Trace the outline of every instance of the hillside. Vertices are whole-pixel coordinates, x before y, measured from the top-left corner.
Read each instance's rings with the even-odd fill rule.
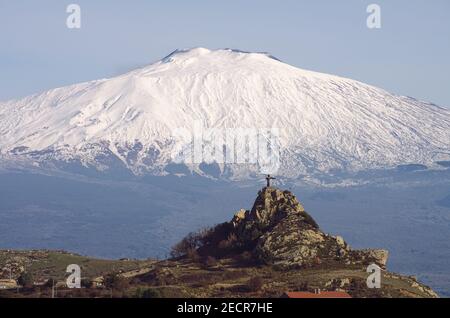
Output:
[[[40,251],[0,251],[0,278],[8,278],[10,267],[12,277],[17,278],[26,273],[32,274],[35,285],[23,288],[19,291],[0,291],[0,297],[51,297],[51,284],[46,283],[49,279],[57,281],[59,292],[58,297],[247,297],[280,297],[285,291],[337,290],[346,291],[354,297],[438,297],[435,292],[412,277],[391,273],[386,270],[388,252],[384,250],[356,250],[351,248],[342,237],[329,235],[321,231],[318,225],[291,192],[265,187],[259,193],[251,210],[240,210],[231,221],[189,235],[173,248],[172,258],[163,261],[151,260],[98,260],[64,252]],[[65,266],[75,263],[81,266],[84,289],[70,290],[64,287]],[[381,289],[368,289],[366,283],[368,275],[366,269],[369,264],[376,264],[382,268]]]

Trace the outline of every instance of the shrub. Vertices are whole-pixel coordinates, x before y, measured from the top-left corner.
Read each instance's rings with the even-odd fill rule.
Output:
[[[85,288],[92,288],[93,286],[93,281],[91,279],[87,278],[83,278],[81,281],[81,286]]]
[[[262,278],[260,277],[254,277],[250,279],[249,279],[247,283],[247,286],[250,291],[255,292],[260,291],[263,286],[264,283]]]
[[[215,246],[217,246],[219,243],[221,241],[228,238],[231,233],[232,235],[232,229],[233,231],[232,225],[229,224],[231,223],[222,223],[217,225],[213,228],[208,231],[205,236],[203,240],[204,245]]]
[[[142,294],[142,298],[162,298],[163,296],[159,289],[147,289],[145,290],[144,290]]]
[[[152,288],[148,288],[146,289],[142,288],[138,288],[135,292],[133,296],[133,298],[161,298],[162,296],[160,291],[158,290],[160,289]]]
[[[189,251],[195,250],[203,246],[205,237],[210,230],[206,229],[196,232],[192,232],[190,233],[178,243],[172,247],[171,254],[172,257],[179,257],[187,255]]]
[[[244,266],[248,266],[257,264],[257,261],[251,252],[247,251],[245,251],[235,257],[235,259],[239,264],[240,265]]]
[[[383,296],[383,294],[382,289],[371,289],[367,288],[366,281],[363,279],[357,278],[355,278],[351,280],[348,292],[352,297],[357,298],[379,298]]]
[[[213,267],[217,265],[217,261],[216,258],[212,257],[213,256],[208,256],[204,261],[204,265],[208,267]]]
[[[200,257],[196,249],[191,248],[187,250],[186,255],[190,261],[191,260],[193,262],[198,262],[200,259]]]
[[[177,282],[177,278],[174,274],[170,268],[159,265],[156,265],[154,269],[147,273],[138,277],[140,282],[144,282],[153,286],[157,285],[161,286],[162,285],[169,285],[176,284]]]
[[[121,276],[116,273],[112,273],[105,276],[104,283],[107,288],[109,288],[117,290],[122,290],[127,288],[129,284],[128,280],[125,278]]]
[[[220,249],[229,250],[233,248],[238,240],[236,235],[234,233],[230,233],[226,239],[219,242],[218,247]]]
[[[18,283],[24,287],[29,288],[33,286],[34,280],[33,276],[31,273],[27,272],[23,272],[18,278]]]
[[[309,291],[309,285],[307,281],[303,282],[300,282],[298,285],[297,289],[300,291]]]
[[[53,278],[49,278],[43,286],[44,287],[48,288],[52,288],[54,284],[57,284],[55,283],[58,281]]]
[[[303,212],[303,215],[305,219],[304,218],[305,223],[306,223],[312,226],[317,229],[319,229],[319,227],[315,220],[306,212]]]
[[[163,288],[148,288],[144,289],[142,288],[138,288],[133,296],[135,298],[180,298],[189,296],[177,288],[171,288],[165,287]]]

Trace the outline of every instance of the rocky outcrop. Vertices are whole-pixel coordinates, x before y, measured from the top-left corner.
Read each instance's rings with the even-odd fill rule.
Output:
[[[353,257],[363,263],[374,263],[380,266],[380,267],[385,269],[388,258],[389,253],[387,250],[379,249],[366,249],[364,250],[360,250],[352,251]]]
[[[337,263],[348,264],[367,264],[375,263],[384,269],[387,261],[388,252],[384,250],[352,250],[342,237],[329,235],[321,231],[318,225],[292,193],[288,191],[283,191],[268,186],[260,191],[251,210],[241,210],[237,212],[231,222],[218,227],[224,240],[228,243],[221,246],[232,245],[238,250],[246,250],[251,251],[256,259],[263,263],[286,267],[310,267],[322,265],[332,265]]]
[[[48,256],[48,251],[46,250],[17,251],[14,250],[2,250],[0,257],[0,278],[7,278],[12,277],[16,278],[28,268],[32,266],[36,262],[40,261]],[[62,251],[59,252],[63,253]]]

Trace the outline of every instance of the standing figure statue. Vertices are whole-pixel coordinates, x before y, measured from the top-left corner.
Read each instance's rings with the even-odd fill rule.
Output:
[[[270,187],[270,182],[271,180],[275,180],[276,178],[273,177],[269,174],[268,174],[265,179],[266,179],[267,183],[267,187]]]

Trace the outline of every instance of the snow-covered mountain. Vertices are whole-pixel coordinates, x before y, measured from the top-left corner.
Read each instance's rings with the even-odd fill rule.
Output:
[[[396,96],[378,88],[345,78],[304,70],[288,65],[264,53],[250,53],[227,49],[218,50],[196,49],[178,50],[158,62],[114,78],[98,80],[55,89],[21,99],[0,103],[0,155],[3,161],[22,161],[40,165],[58,162],[77,162],[100,169],[107,169],[119,162],[137,174],[165,174],[174,149],[185,149],[189,141],[174,137],[174,130],[181,127],[193,129],[196,122],[207,128],[233,129],[238,128],[279,128],[280,164],[278,175],[289,177],[339,170],[357,170],[395,166],[401,164],[422,164],[431,165],[438,161],[450,161],[450,110],[404,96]],[[230,165],[220,166],[221,170],[234,177],[258,171],[254,166]],[[199,164],[190,167],[200,172]]]

